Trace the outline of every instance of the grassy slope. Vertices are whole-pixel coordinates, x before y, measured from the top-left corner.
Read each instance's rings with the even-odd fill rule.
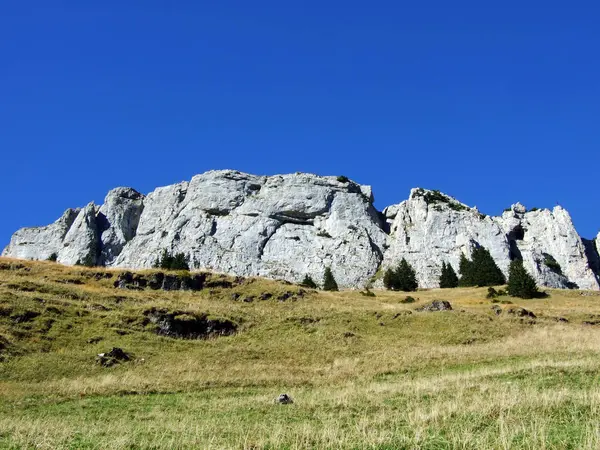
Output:
[[[230,299],[233,292],[257,296],[263,292],[278,293],[299,288],[265,280],[250,280],[232,289],[214,289],[197,292],[128,291],[112,288],[113,279],[96,279],[95,274],[118,272],[0,259],[0,334],[10,343],[0,363],[0,448],[390,448],[600,448],[600,357],[600,328],[580,323],[600,311],[600,295],[581,296],[578,291],[551,291],[549,299],[512,301],[538,314],[535,323],[492,313],[485,289],[428,290],[415,293],[416,304],[401,303],[407,294],[377,291],[374,299],[353,291],[334,293],[315,292],[294,301],[256,300],[250,304]],[[143,321],[143,312],[153,306],[203,313],[233,319],[241,325],[237,335],[206,340],[181,340],[158,336]],[[95,355],[118,345],[134,355],[134,361],[108,369],[94,363]],[[414,311],[417,306],[434,299],[450,300],[455,310],[450,312],[424,313]],[[295,398],[295,405],[275,406],[272,400],[282,391]],[[555,321],[558,316],[569,318],[569,324]]]

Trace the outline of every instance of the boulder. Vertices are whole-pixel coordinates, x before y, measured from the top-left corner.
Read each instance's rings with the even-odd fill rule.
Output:
[[[442,300],[435,300],[427,304],[416,309],[418,311],[430,312],[441,311],[448,311],[453,309],[451,305],[448,301]]]
[[[283,393],[276,397],[274,401],[277,404],[285,405],[292,404],[294,403],[292,397],[287,394]]]

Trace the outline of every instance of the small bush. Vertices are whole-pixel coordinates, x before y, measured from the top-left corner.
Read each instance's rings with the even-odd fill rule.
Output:
[[[375,293],[374,293],[367,288],[367,289],[363,290],[365,291],[360,291],[360,294],[367,297],[376,297]]]
[[[410,296],[408,296],[399,302],[407,304],[408,303],[414,303],[416,301],[414,297]]]
[[[349,178],[343,175],[337,177],[337,181],[343,183],[348,183],[350,181]]]
[[[560,265],[552,255],[545,253],[543,253],[544,259],[544,264],[552,271],[560,275],[562,275],[563,274],[562,269]]]
[[[499,295],[498,291],[494,290],[496,289],[492,287],[488,287],[488,292],[486,296],[487,299],[496,299]]]
[[[47,259],[47,261],[56,262],[58,258],[58,256],[56,252],[53,252]]]

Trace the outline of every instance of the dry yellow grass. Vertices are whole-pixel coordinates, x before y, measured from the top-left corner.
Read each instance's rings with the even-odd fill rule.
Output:
[[[231,289],[208,289],[198,292],[127,291],[113,288],[114,278],[94,277],[111,271],[0,259],[0,333],[9,343],[0,366],[0,448],[290,448],[432,448],[600,448],[599,411],[600,327],[581,324],[600,312],[599,294],[552,290],[549,298],[533,300],[499,299],[531,310],[539,317],[534,321],[494,314],[482,288],[417,291],[414,303],[403,303],[406,293],[375,291],[376,297],[366,297],[356,290],[336,293],[314,292],[282,302],[274,299],[247,303],[232,300],[231,293],[257,297],[262,293],[298,292],[299,287],[266,280],[249,280]],[[229,318],[240,324],[237,335],[206,340],[183,340],[159,336],[142,319],[150,306]],[[117,345],[134,354],[134,360],[109,369],[95,365],[94,356]],[[450,300],[453,312],[418,313],[415,308],[434,299]],[[295,404],[282,407],[271,402],[279,392],[287,392],[295,398]]]

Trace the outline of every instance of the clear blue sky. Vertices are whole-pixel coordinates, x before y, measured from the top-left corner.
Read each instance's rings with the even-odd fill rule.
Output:
[[[347,176],[373,187],[379,209],[407,198],[411,186],[439,189],[494,215],[518,200],[530,207],[553,207],[557,202],[569,209],[582,236],[594,237],[600,228],[599,174],[600,170],[600,4],[596,2],[531,2],[435,1],[413,2],[391,1],[114,1],[8,0],[0,3],[0,147],[1,151],[0,246],[4,246],[17,227],[50,224],[68,207],[82,206],[93,200],[101,203],[109,188],[129,185],[147,194],[157,186],[180,182],[206,170],[231,168],[263,175],[298,171]]]

